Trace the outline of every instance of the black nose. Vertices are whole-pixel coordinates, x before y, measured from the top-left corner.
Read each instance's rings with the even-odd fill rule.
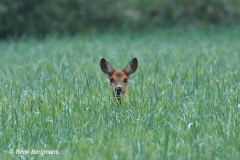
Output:
[[[122,92],[122,88],[121,87],[117,87],[116,86],[115,91],[118,95]]]

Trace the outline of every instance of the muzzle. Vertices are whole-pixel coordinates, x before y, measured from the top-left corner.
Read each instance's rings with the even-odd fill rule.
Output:
[[[116,87],[115,90],[115,92],[119,97],[122,91],[122,87]]]

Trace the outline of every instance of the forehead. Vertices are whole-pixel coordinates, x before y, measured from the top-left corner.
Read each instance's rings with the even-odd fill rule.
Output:
[[[125,77],[129,77],[121,70],[115,70],[111,75],[110,77],[120,78]]]

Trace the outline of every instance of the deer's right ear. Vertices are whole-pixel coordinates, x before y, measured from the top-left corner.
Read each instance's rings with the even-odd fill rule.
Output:
[[[134,58],[126,67],[123,71],[127,74],[129,75],[135,72],[138,66],[138,62],[136,58]]]
[[[109,75],[115,70],[113,68],[103,57],[100,62],[100,66],[103,72]]]

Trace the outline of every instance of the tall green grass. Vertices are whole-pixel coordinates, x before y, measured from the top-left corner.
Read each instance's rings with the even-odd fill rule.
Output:
[[[239,42],[240,32],[239,28],[230,28],[221,27],[217,28],[193,29],[182,29],[176,28],[155,30],[142,33],[93,33],[64,38],[50,37],[44,40],[38,40],[34,39],[0,42],[0,151],[1,159],[114,159],[226,159],[239,159],[240,155],[240,119],[239,85],[240,69],[240,47]],[[129,104],[124,103],[120,106],[116,105],[110,93],[107,77],[100,69],[99,62],[102,57],[106,58],[116,69],[123,69],[132,58],[138,58],[139,67],[129,80]],[[30,154],[32,150],[58,150],[59,154],[53,155]],[[16,154],[17,149],[30,150],[29,154]],[[14,154],[9,153],[13,150]]]

